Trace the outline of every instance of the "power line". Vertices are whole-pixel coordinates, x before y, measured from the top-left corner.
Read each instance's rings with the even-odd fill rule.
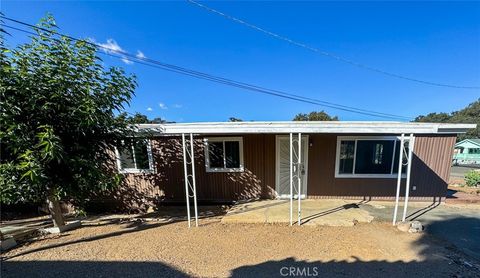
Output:
[[[434,86],[451,88],[464,89],[480,89],[480,86],[465,86],[446,84],[428,81],[423,80],[402,75],[390,72],[374,67],[351,60],[337,55],[329,52],[324,51],[309,45],[294,40],[276,33],[267,30],[245,21],[212,8],[196,1],[192,0],[185,0],[188,2],[201,8],[235,22],[275,38],[286,42],[291,44],[328,57],[344,63],[377,73],[396,78]]]
[[[3,16],[0,16],[5,19],[40,30],[60,35],[75,41],[82,41],[95,47],[107,50],[104,54],[125,60],[125,56],[130,60],[138,63],[144,65],[197,78],[235,87],[252,91],[284,98],[311,104],[327,107],[334,109],[371,116],[383,118],[407,120],[411,120],[413,118],[391,114],[356,108],[305,97],[276,90],[273,90],[250,84],[236,81],[188,69],[174,65],[168,64],[155,60],[149,58],[139,57],[124,51],[116,50],[88,41],[83,40],[66,35],[33,25],[17,20]],[[36,35],[36,33],[11,26],[3,24],[5,27],[26,33]],[[110,51],[120,55],[113,55]]]
[[[115,51],[107,47],[68,36],[64,36],[73,40],[83,41],[96,47],[120,54],[121,56],[111,54],[107,52],[102,54],[125,60],[125,56],[129,56],[128,60],[134,61],[141,64],[185,75],[218,83],[227,85],[252,91],[284,98],[327,107],[334,109],[371,116],[383,118],[406,120],[411,120],[412,118],[397,115],[378,112],[351,107],[335,104],[291,94],[285,95],[280,91],[266,89],[261,87],[214,76],[176,66],[167,64],[148,58],[140,58],[123,51]],[[36,36],[36,33],[3,24],[5,27],[28,33]],[[45,28],[44,31],[53,32]],[[32,26],[35,28],[41,29],[41,27]],[[62,35],[57,32],[56,34]]]

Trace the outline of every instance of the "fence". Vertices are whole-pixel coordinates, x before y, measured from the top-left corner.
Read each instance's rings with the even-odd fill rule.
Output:
[[[458,164],[480,164],[480,154],[474,154],[462,153],[458,153],[453,155],[453,164],[457,165]]]

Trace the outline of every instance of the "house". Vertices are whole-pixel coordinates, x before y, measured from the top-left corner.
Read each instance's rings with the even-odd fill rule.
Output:
[[[453,161],[454,164],[480,164],[480,139],[465,139],[455,144],[455,148],[454,152]]]
[[[201,202],[226,202],[278,198],[334,198],[398,200],[402,196],[420,200],[444,200],[446,193],[456,136],[476,127],[476,124],[454,124],[386,122],[203,122],[199,123],[143,124],[137,126],[138,136],[133,145],[127,141],[116,150],[118,171],[126,175],[126,185],[146,202],[180,202],[193,197]],[[192,137],[194,144],[189,144]]]

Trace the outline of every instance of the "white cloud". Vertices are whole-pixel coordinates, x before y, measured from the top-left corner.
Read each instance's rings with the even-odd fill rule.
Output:
[[[103,51],[107,53],[112,54],[120,55],[122,60],[125,64],[130,65],[134,62],[130,60],[121,52],[126,53],[126,51],[121,47],[119,45],[115,40],[110,38],[109,40],[108,38],[106,43],[97,43],[103,50]],[[92,38],[89,38],[94,42],[96,41]]]
[[[149,107],[145,110],[149,111],[153,111],[153,108],[151,107]]]
[[[114,39],[107,39],[107,42],[105,43],[99,43],[98,45],[102,47],[105,52],[109,53],[124,52],[124,51],[118,44]]]
[[[137,50],[137,52],[136,57],[140,59],[142,59],[146,58],[146,57],[143,52],[142,52],[139,50]]]
[[[165,110],[168,109],[167,105],[163,103],[160,102],[159,105],[160,108]]]
[[[176,108],[181,108],[184,107],[180,104],[174,104],[173,107]]]

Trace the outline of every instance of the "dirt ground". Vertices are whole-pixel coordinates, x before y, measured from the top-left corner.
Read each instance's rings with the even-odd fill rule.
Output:
[[[291,227],[284,225],[244,224],[221,224],[218,219],[201,219],[201,227],[188,229],[185,221],[171,223],[134,221],[90,223],[83,227],[58,236],[49,236],[2,254],[1,277],[57,277],[61,275],[67,277],[184,277],[188,276],[207,277],[296,277],[302,276],[341,277],[351,276],[368,277],[427,277],[479,277],[479,262],[465,255],[425,234],[414,234],[404,233],[385,223],[360,224],[350,227],[305,226]]]

